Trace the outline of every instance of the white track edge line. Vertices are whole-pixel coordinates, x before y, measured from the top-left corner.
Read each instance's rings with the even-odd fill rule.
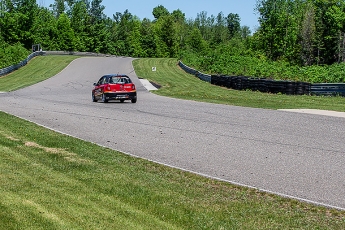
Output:
[[[282,197],[300,201],[307,203],[308,203],[327,208],[336,209],[341,211],[345,211],[345,208],[319,202],[286,194],[272,191],[271,190],[261,189],[260,188],[232,181],[216,177],[205,174],[190,170],[160,162],[152,160],[129,153],[125,152],[115,149],[96,143],[89,141],[84,140],[80,138],[63,132],[29,120],[28,119],[5,112],[6,113],[10,115],[15,116],[22,119],[38,125],[40,126],[61,134],[68,136],[97,145],[101,147],[107,148],[124,154],[130,156],[140,159],[142,159],[165,166],[172,168],[202,176],[206,178],[208,178],[212,179],[229,183],[234,185],[258,190],[258,191],[267,193],[280,196]]]

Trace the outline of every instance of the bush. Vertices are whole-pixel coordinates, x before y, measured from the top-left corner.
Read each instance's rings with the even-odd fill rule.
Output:
[[[24,48],[22,44],[17,44],[10,46],[4,43],[3,42],[0,46],[0,69],[13,65],[17,64],[27,58],[30,53],[31,52]]]

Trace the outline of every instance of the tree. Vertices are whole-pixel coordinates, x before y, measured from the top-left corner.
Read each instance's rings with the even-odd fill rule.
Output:
[[[56,40],[58,32],[57,31],[57,21],[56,19],[51,12],[46,8],[41,7],[37,12],[31,31],[30,30],[33,41],[33,44],[39,44],[46,50],[57,50],[58,48],[57,44],[54,41]]]
[[[342,0],[314,0],[314,4],[316,8],[316,29],[318,49],[318,56],[321,63],[331,64],[338,61],[340,53],[339,46],[339,42],[343,41],[339,35],[344,32],[345,16],[344,12],[345,10],[345,2]]]
[[[74,32],[71,27],[69,18],[67,16],[65,13],[62,13],[59,17],[57,23],[57,38],[56,43],[58,44],[58,48],[59,50],[70,51],[74,50]]]
[[[186,42],[189,48],[190,47],[194,52],[198,52],[200,53],[205,52],[207,48],[207,44],[203,39],[200,31],[198,28],[194,28],[189,34],[187,37]]]
[[[249,27],[247,26],[242,26],[240,30],[241,36],[242,39],[246,39],[251,35],[251,31]]]
[[[216,20],[216,22],[213,35],[212,44],[216,46],[227,40],[228,36],[226,25],[226,20],[222,12],[221,12],[217,15]]]
[[[240,23],[240,18],[238,14],[229,13],[227,17],[227,27],[229,31],[230,37],[231,38],[235,36],[237,34],[239,34],[241,28]]]
[[[139,19],[135,17],[134,17],[132,21],[130,23],[131,30],[127,38],[126,39],[126,44],[128,44],[128,52],[129,56],[136,57],[141,57],[143,53],[142,46],[141,46],[140,27],[141,24]]]
[[[179,8],[178,10],[174,10],[171,14],[174,19],[175,22],[179,24],[181,24],[185,22],[185,15]]]
[[[126,10],[122,13],[117,12],[116,15],[113,15],[115,22],[113,30],[113,34],[112,39],[115,44],[116,53],[120,55],[129,55],[128,48],[127,50],[128,44],[125,42],[129,41],[127,39],[131,32],[131,22],[133,19],[133,15],[127,10]]]
[[[13,44],[19,42],[24,45],[24,48],[31,49],[32,43],[32,37],[30,32],[33,24],[34,20],[38,7],[35,0],[20,0],[14,1],[6,0],[4,5],[1,7],[5,8],[5,12],[2,13],[3,23],[1,26],[1,32],[3,37],[8,43]]]
[[[303,10],[304,0],[257,0],[257,9],[260,15],[259,19],[260,25],[258,32],[260,35],[261,48],[271,60],[287,59],[291,61],[299,60],[299,48],[298,37],[300,30],[300,23],[303,17]]]
[[[301,42],[301,56],[302,64],[305,65],[312,65],[314,61],[314,45],[316,37],[315,15],[315,11],[314,7],[311,3],[307,3],[305,11],[304,18],[302,22],[301,31],[300,35],[301,39],[300,44]]]
[[[157,20],[163,16],[167,16],[170,15],[169,11],[162,5],[158,5],[158,6],[154,8],[152,13],[155,19]]]
[[[178,43],[178,39],[176,31],[176,25],[175,25],[173,17],[171,15],[167,15],[169,16],[160,17],[155,24],[155,33],[157,34],[157,38],[158,38],[156,42],[157,46],[157,54],[161,57],[177,57],[178,51]]]
[[[152,23],[149,19],[145,18],[144,18],[141,23],[140,32],[141,41],[142,51],[142,56],[145,57],[157,57],[157,51],[156,53],[157,46],[156,44],[157,38],[156,34],[154,32]]]
[[[60,15],[64,13],[65,13],[66,8],[65,4],[65,0],[54,0],[54,4],[52,5],[53,9],[53,11],[55,15],[56,18],[59,18]]]
[[[91,8],[90,8],[89,12],[91,19],[91,24],[98,23],[104,19],[105,18],[105,14],[103,12],[105,8],[102,4],[102,0],[92,0],[91,4]]]
[[[209,18],[207,15],[207,12],[205,11],[201,11],[203,12],[198,13],[196,19],[194,20],[194,24],[193,26],[197,27],[200,31],[204,40],[207,41],[211,41],[214,36],[215,26],[215,18],[212,14]]]
[[[88,8],[85,2],[81,1],[78,1],[72,6],[71,11],[71,27],[73,30],[75,34],[75,45],[77,50],[80,51],[91,51],[87,49],[87,48],[90,43],[91,37],[90,39],[89,32],[90,32],[89,28],[91,25],[90,21],[91,23],[90,17],[88,13]]]

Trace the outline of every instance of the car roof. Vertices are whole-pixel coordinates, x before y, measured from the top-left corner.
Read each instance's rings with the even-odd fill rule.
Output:
[[[103,76],[104,77],[124,77],[129,78],[127,75],[123,74],[108,74]]]

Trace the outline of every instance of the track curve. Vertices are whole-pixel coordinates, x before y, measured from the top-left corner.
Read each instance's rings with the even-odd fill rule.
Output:
[[[86,57],[74,60],[66,69],[50,79],[18,91],[0,94],[0,110],[17,116],[58,131],[117,150],[146,159],[211,177],[314,203],[345,210],[345,141],[344,118],[294,113],[280,111],[211,104],[162,97],[150,93],[142,85],[136,75],[132,66],[132,58],[97,57]],[[108,73],[124,73],[129,75],[137,85],[139,101],[135,104],[129,103],[92,103],[91,98],[92,84],[102,75]]]

